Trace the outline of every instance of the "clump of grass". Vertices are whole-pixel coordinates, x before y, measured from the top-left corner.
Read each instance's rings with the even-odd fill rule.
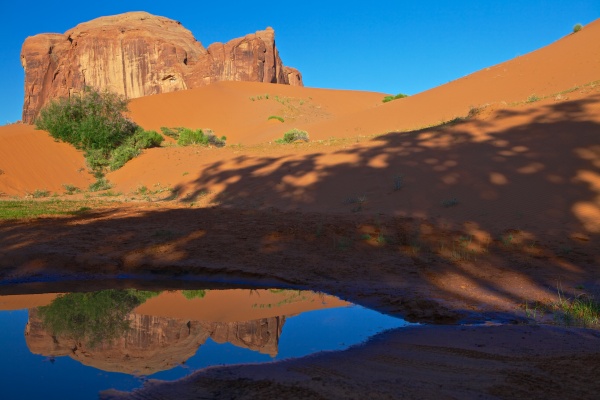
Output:
[[[217,137],[211,129],[199,129],[193,130],[188,128],[178,127],[175,128],[161,127],[161,132],[166,135],[176,140],[178,145],[182,146],[186,146],[194,144],[205,146],[210,146],[221,147],[225,146],[226,140],[226,136]]]
[[[513,244],[514,237],[512,233],[508,233],[508,234],[502,236],[501,239],[502,244],[507,247]]]
[[[32,197],[35,198],[41,198],[48,197],[50,194],[51,193],[47,190],[37,189],[32,193]]]
[[[283,123],[284,122],[284,118],[280,116],[272,115],[268,117],[268,120],[277,120]]]
[[[95,182],[89,185],[89,191],[94,192],[111,189],[110,188],[113,186],[109,183],[109,181],[104,178],[100,178]]]
[[[122,193],[113,192],[112,190],[108,190],[100,194],[99,195],[99,196],[106,197],[116,197],[121,195]]]
[[[477,106],[479,107],[472,106],[469,108],[469,112],[468,113],[467,118],[473,118],[480,114],[487,106],[488,105],[485,105],[481,106]]]
[[[38,217],[46,215],[58,215],[79,214],[83,208],[90,211],[90,207],[82,207],[82,204],[88,204],[80,201],[74,201],[54,199],[46,199],[44,200],[12,200],[0,201],[0,219],[26,219]]]
[[[274,142],[282,144],[288,144],[300,141],[309,142],[309,136],[307,132],[295,128],[285,133],[282,139],[278,139]]]
[[[534,94],[532,94],[527,98],[526,102],[529,103],[537,102],[538,101],[542,99],[538,96]]]
[[[408,97],[408,95],[400,93],[396,95],[391,95],[385,96],[382,100],[383,103],[389,102],[394,100],[403,98]]]
[[[600,302],[590,296],[583,294],[572,299],[566,298],[559,287],[558,290],[558,301],[553,305],[555,310],[555,320],[566,325],[574,325],[587,327],[600,325]]]
[[[357,212],[362,211],[363,207],[363,206],[367,201],[367,197],[364,193],[362,196],[356,196],[348,197],[345,201],[346,204],[356,204],[356,206],[350,210],[353,212]]]
[[[578,23],[574,25],[573,29],[573,33],[576,33],[582,30],[583,29],[583,25],[580,23]]]
[[[81,190],[77,187],[73,185],[69,184],[63,184],[63,188],[65,189],[65,194],[70,195],[74,194],[75,193],[79,193],[80,191]]]
[[[451,198],[442,201],[441,204],[443,207],[448,208],[455,206],[459,204],[459,201],[455,198]]]

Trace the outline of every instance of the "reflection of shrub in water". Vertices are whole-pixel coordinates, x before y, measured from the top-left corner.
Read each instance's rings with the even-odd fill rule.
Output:
[[[103,341],[109,341],[121,336],[130,328],[127,316],[134,308],[143,303],[148,299],[159,294],[159,292],[140,291],[130,289],[126,290],[109,290],[87,293],[71,293],[59,296],[49,305],[38,308],[43,324],[54,336],[63,335],[79,340],[84,340],[90,345],[95,345]]]
[[[203,298],[206,294],[206,290],[182,290],[181,292],[184,297],[189,300],[191,300],[195,298]]]

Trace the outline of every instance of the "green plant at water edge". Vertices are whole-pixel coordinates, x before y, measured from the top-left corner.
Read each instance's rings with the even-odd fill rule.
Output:
[[[555,311],[555,319],[556,321],[565,325],[573,325],[586,327],[591,326],[596,326],[600,325],[600,303],[594,297],[583,294],[571,299],[566,297],[562,291],[561,287],[557,288],[558,297],[558,301],[553,304]]]
[[[309,136],[307,132],[295,128],[285,133],[282,139],[278,139],[274,142],[282,144],[288,144],[293,143],[297,141],[301,141],[308,142],[309,140]]]
[[[400,93],[396,95],[389,95],[384,97],[382,101],[383,103],[389,102],[394,100],[403,98],[408,97],[408,95]]]
[[[284,122],[284,118],[283,118],[279,116],[272,115],[268,117],[268,120],[277,120],[283,123]]]
[[[159,294],[161,292],[150,292],[129,289],[125,290],[106,290],[97,292],[81,293],[72,293],[60,295],[48,305],[37,309],[43,325],[54,336],[64,336],[83,341],[92,346],[121,337],[130,329],[130,321],[127,317],[132,310],[150,298]]]
[[[88,165],[93,171],[103,173],[104,169],[109,166],[113,170],[119,168],[130,159],[138,154],[140,149],[159,146],[163,138],[154,131],[145,131],[132,121],[126,118],[123,113],[127,111],[127,101],[124,97],[107,91],[102,92],[86,86],[82,93],[53,101],[42,109],[35,122],[37,128],[48,131],[53,138],[69,143],[85,152]],[[129,149],[120,148],[124,146]]]
[[[578,23],[574,25],[573,29],[573,33],[576,33],[580,31],[581,29],[582,31],[583,25],[579,23]]]
[[[184,297],[189,300],[191,300],[195,298],[202,298],[206,296],[207,290],[182,290],[181,292]]]

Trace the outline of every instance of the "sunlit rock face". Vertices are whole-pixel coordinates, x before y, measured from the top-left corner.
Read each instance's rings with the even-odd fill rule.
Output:
[[[286,317],[274,317],[242,322],[218,322],[196,321],[144,315],[132,313],[128,314],[129,328],[116,339],[108,340],[92,345],[85,341],[59,335],[55,336],[46,330],[36,309],[30,309],[28,322],[25,333],[27,345],[32,353],[53,357],[68,356],[86,365],[107,371],[143,375],[147,375],[172,368],[183,363],[197,352],[199,348],[209,337],[218,343],[228,342],[234,345],[274,356],[278,353],[278,344]]]
[[[251,81],[297,85],[302,86],[302,75],[294,68],[284,67],[275,44],[274,30],[270,28],[232,40],[226,44],[216,43],[206,48],[186,29],[177,21],[143,12],[133,12],[113,16],[103,17],[77,25],[63,34],[41,34],[27,38],[22,47],[21,60],[25,73],[25,95],[22,120],[28,123],[33,122],[40,109],[52,99],[71,95],[82,90],[87,85],[102,90],[106,89],[130,98],[175,91],[203,86],[218,81]]]

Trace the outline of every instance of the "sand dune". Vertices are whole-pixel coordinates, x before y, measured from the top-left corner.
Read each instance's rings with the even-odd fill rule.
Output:
[[[132,118],[148,129],[157,129],[161,126],[187,126],[195,128],[213,128],[219,136],[226,135],[230,144],[251,144],[273,140],[292,127],[296,127],[307,130],[313,139],[325,139],[331,137],[350,137],[419,128],[467,115],[471,107],[479,107],[489,104],[507,104],[526,101],[530,96],[544,97],[600,79],[600,47],[596,44],[600,38],[600,21],[595,21],[576,34],[569,35],[544,48],[477,72],[411,97],[383,104],[383,94],[306,88],[245,82],[225,82],[199,89],[146,97],[131,101]],[[287,119],[284,124],[266,120],[271,115],[279,115]],[[275,96],[285,100],[283,105],[276,100]],[[269,100],[263,97],[269,93]]]
[[[21,124],[13,124],[0,127],[0,195],[22,195],[39,190],[46,190],[51,192],[64,193],[64,183],[86,189],[93,178],[88,174],[83,155],[68,144],[55,142],[46,132],[36,130],[33,126]]]

